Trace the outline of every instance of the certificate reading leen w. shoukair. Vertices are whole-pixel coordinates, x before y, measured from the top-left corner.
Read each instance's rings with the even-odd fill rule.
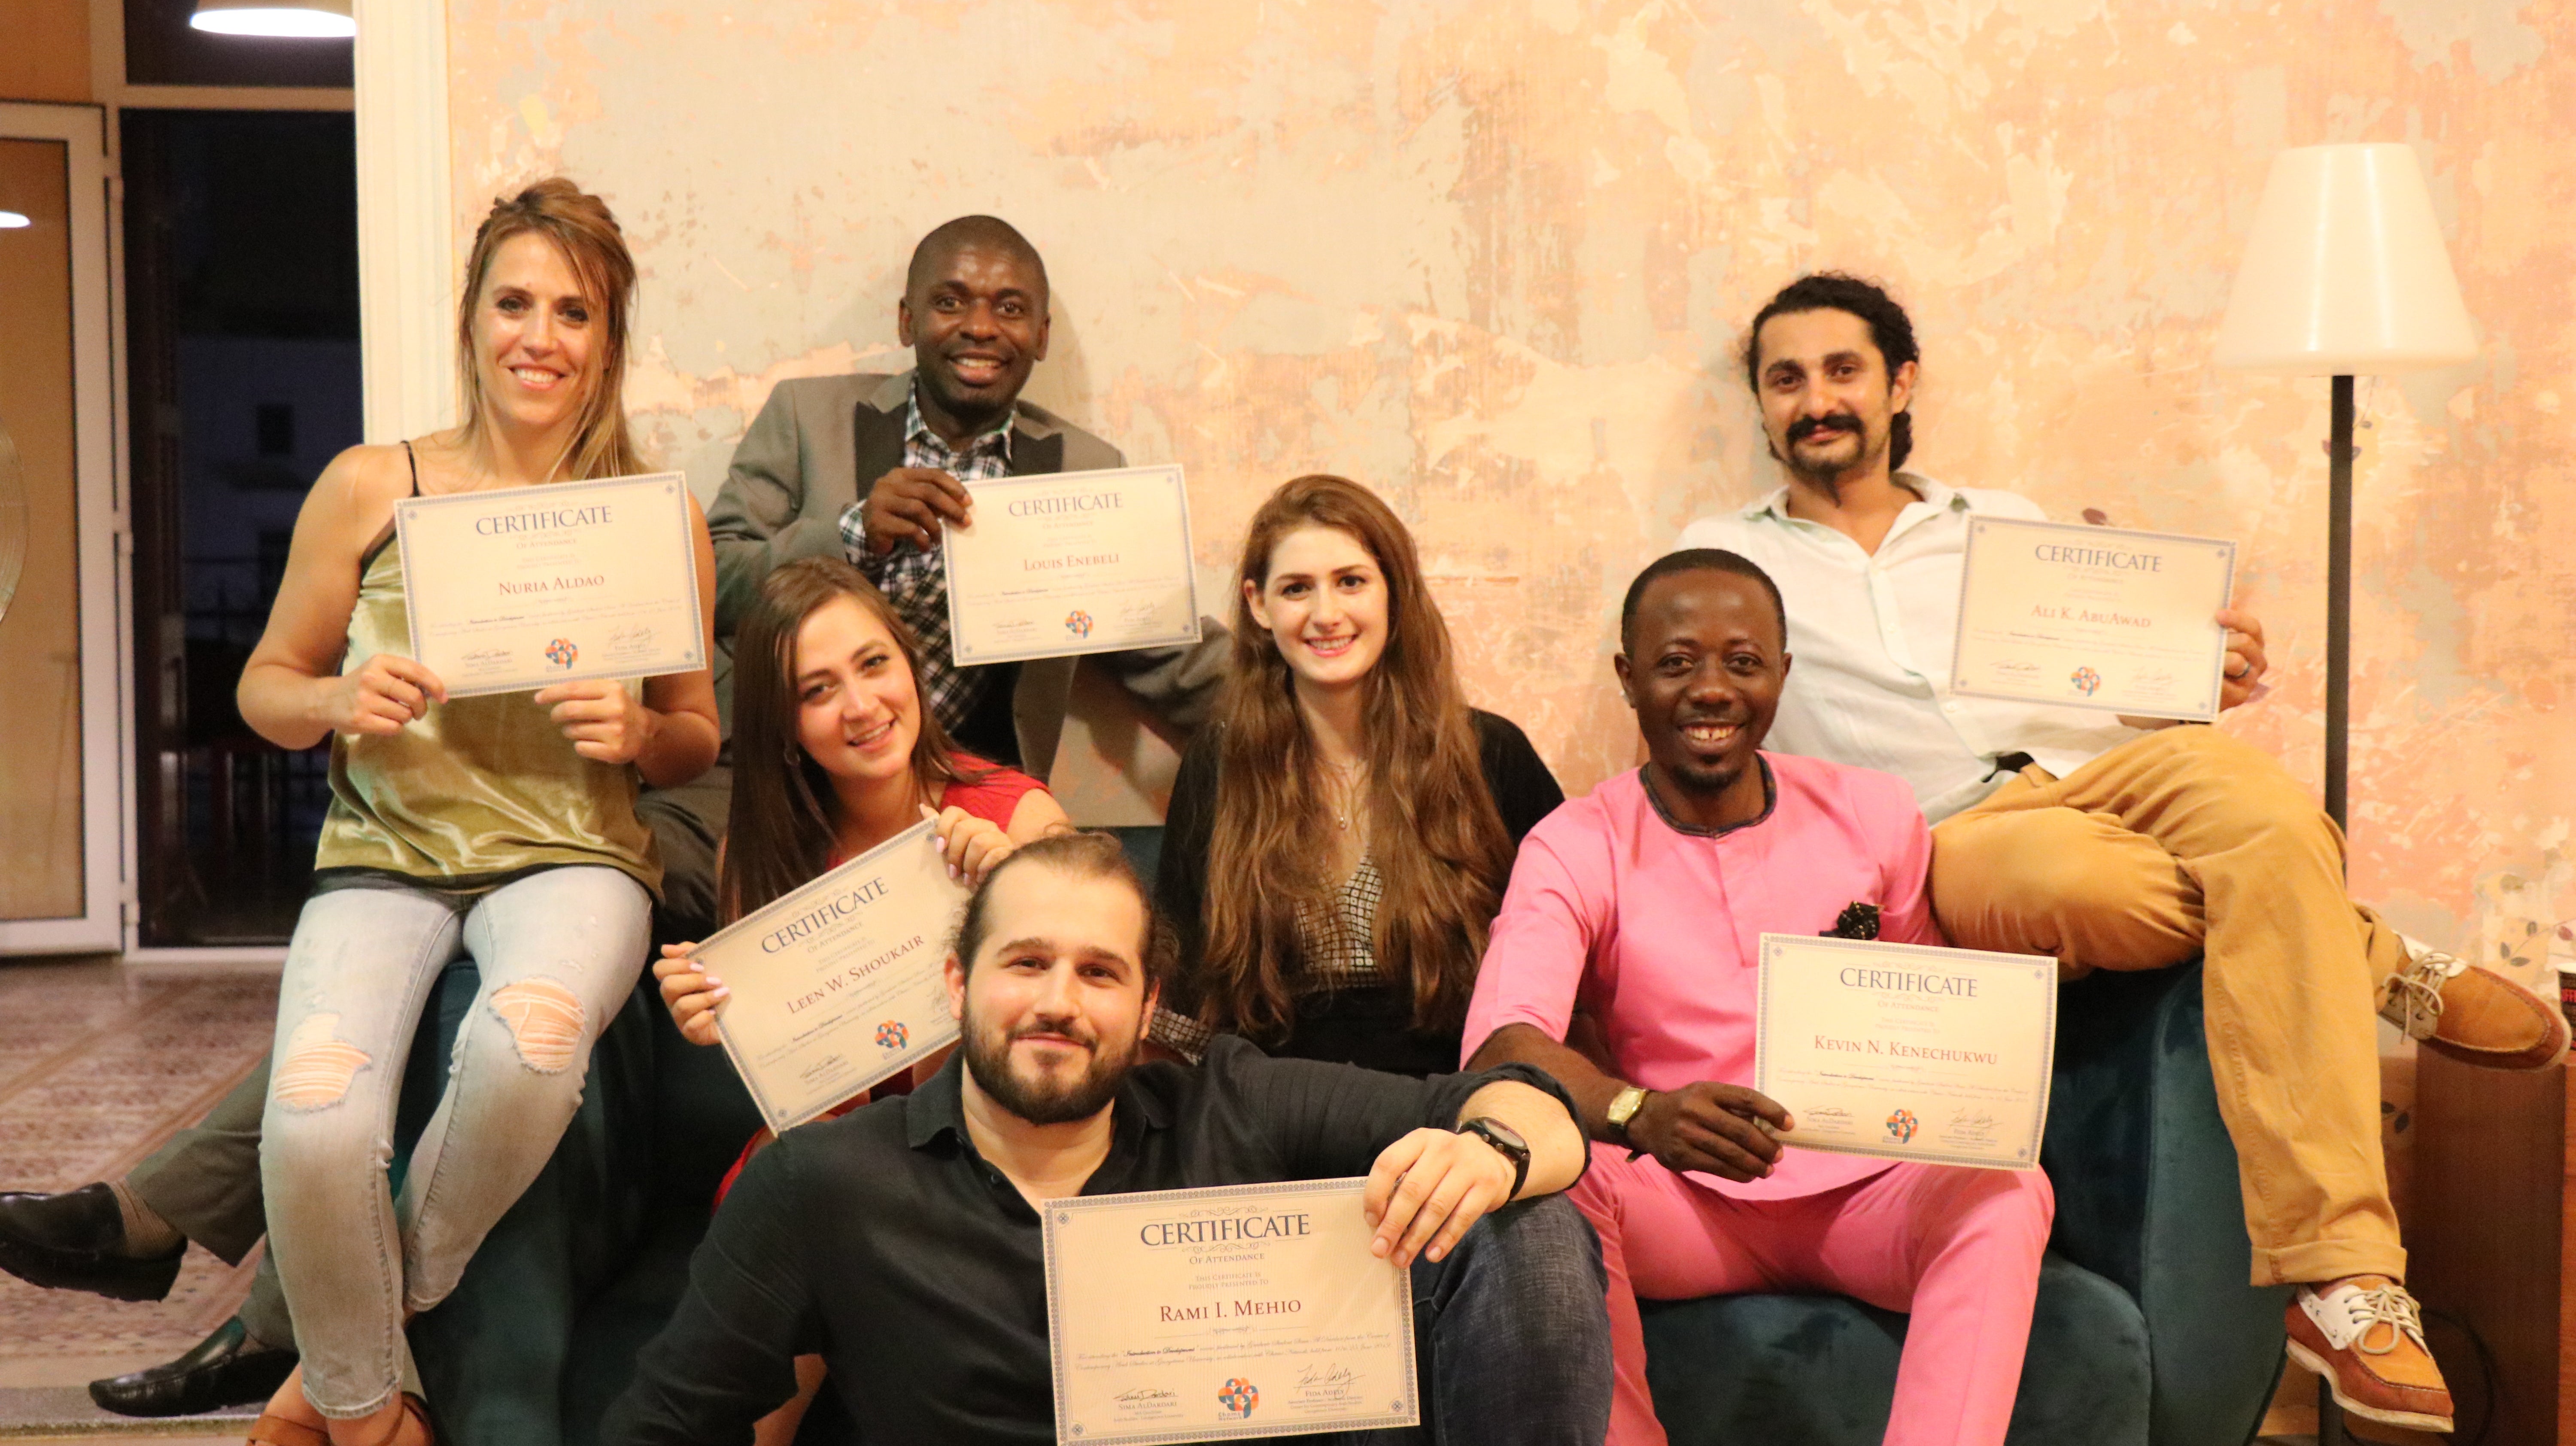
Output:
[[[1048,1202],[1042,1215],[1057,1441],[1142,1446],[1412,1426],[1421,1420],[1408,1272],[1369,1250],[1373,1233],[1363,1210],[1364,1178],[1064,1198]]]
[[[1765,934],[1762,939],[1754,1087],[1788,1109],[1794,1128],[1779,1137],[1792,1146],[1931,1163],[2019,1170],[2036,1168],[2050,1093],[2058,971],[2054,959],[1849,939]]]
[[[699,943],[694,959],[732,991],[717,1018],[720,1038],[767,1122],[776,1133],[801,1124],[953,1042],[959,1035],[948,1008],[943,971],[948,944],[968,891],[950,876],[932,824],[926,820]]]
[[[438,675],[452,697],[537,689],[556,682],[658,676],[706,667],[694,524],[682,474],[669,473],[409,498],[395,508],[413,657]]]

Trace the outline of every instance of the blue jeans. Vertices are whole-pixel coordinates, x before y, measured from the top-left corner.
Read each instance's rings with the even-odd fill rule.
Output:
[[[283,972],[261,1164],[270,1243],[293,1317],[307,1396],[326,1417],[359,1418],[387,1405],[402,1380],[405,1312],[429,1309],[449,1293],[486,1233],[543,1167],[579,1102],[590,1046],[634,985],[648,954],[650,897],[620,870],[583,866],[543,870],[470,900],[399,886],[346,888],[317,895],[302,909]],[[457,1036],[449,1080],[412,1156],[398,1202],[386,1180],[402,1066],[432,984],[461,952],[478,961],[481,986]]]
[[[1562,1194],[1505,1208],[1479,1222],[1441,1263],[1418,1259],[1411,1269],[1424,1422],[1423,1427],[1285,1438],[1286,1442],[1341,1446],[1600,1446],[1607,1433],[1612,1385],[1606,1278],[1594,1229]]]

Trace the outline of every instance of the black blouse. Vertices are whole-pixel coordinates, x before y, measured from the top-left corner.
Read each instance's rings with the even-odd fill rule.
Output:
[[[1348,1063],[1416,1077],[1456,1071],[1462,1036],[1456,1027],[1427,1033],[1413,1029],[1410,986],[1392,982],[1317,990],[1298,998],[1294,1023],[1284,1041],[1263,1042],[1273,1055]],[[1182,759],[1167,815],[1158,871],[1157,906],[1175,928],[1180,946],[1179,966],[1164,991],[1163,1008],[1181,1016],[1196,1016],[1202,997],[1205,890],[1220,768],[1220,728],[1201,729]],[[1516,724],[1496,714],[1471,709],[1482,773],[1513,847],[1565,798],[1555,779]]]

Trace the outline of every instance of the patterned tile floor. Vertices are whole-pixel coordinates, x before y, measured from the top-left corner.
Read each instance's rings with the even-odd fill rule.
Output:
[[[270,1042],[277,984],[273,973],[149,970],[93,960],[0,962],[0,1189],[55,1190],[120,1175],[201,1114],[255,1064]],[[231,1267],[193,1246],[170,1297],[159,1303],[121,1303],[73,1291],[42,1290],[0,1274],[0,1396],[26,1399],[0,1402],[0,1435],[22,1434],[27,1423],[7,1420],[41,1393],[168,1359],[189,1347],[229,1316],[249,1284],[249,1266]]]

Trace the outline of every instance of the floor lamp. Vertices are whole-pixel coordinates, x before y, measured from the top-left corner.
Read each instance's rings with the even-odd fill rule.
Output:
[[[2458,365],[2476,358],[2476,343],[2414,151],[2404,144],[2343,144],[2291,149],[2275,157],[2212,358],[2223,369],[2331,378],[2325,771],[2325,807],[2340,828],[2347,824],[2354,377]],[[2347,1439],[2327,1382],[2320,1380],[2317,1394],[2319,1446],[2341,1446]]]
[[[2275,157],[2214,351],[2214,363],[2231,370],[2332,378],[2325,762],[2325,807],[2339,826],[2345,826],[2349,720],[2352,488],[2355,377],[2459,365],[2477,357],[2476,341],[2414,151],[2405,144],[2339,144],[2286,150]]]

